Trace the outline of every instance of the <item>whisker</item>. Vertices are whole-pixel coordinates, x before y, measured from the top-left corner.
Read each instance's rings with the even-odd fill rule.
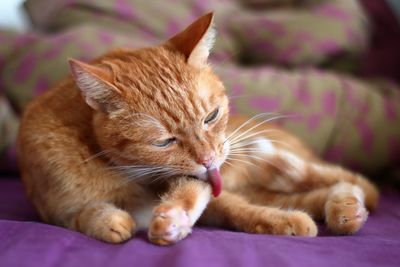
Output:
[[[147,177],[143,176],[140,177],[132,175],[130,175],[125,177],[121,180],[125,183],[135,182],[139,182],[147,179]]]
[[[238,138],[246,134],[256,128],[263,124],[264,124],[273,120],[284,118],[286,118],[290,116],[288,115],[280,115],[275,117],[266,119],[260,122],[248,129],[242,133],[241,133],[233,138],[232,138],[231,142],[235,142]]]
[[[258,141],[254,139],[250,139],[252,140],[247,140],[246,142],[242,141],[236,143],[230,146],[229,147],[230,151],[231,150],[242,147],[250,146],[256,144],[258,144]]]
[[[227,164],[233,167],[234,167],[234,165],[226,160],[225,162],[224,160],[224,165],[226,163]]]
[[[240,141],[251,138],[251,137],[264,133],[273,132],[278,130],[274,129],[264,129],[266,130],[262,130],[254,133],[250,133],[247,135],[238,139],[237,138],[233,140],[234,141],[230,143],[233,144],[233,145],[240,142]]]
[[[117,171],[122,172],[127,174],[134,173],[149,171],[155,171],[160,170],[163,168],[161,167],[125,167],[121,168],[115,167],[110,167],[112,168],[108,168],[108,169]]]
[[[127,182],[132,182],[148,181],[149,183],[153,183],[172,176],[181,174],[183,167],[179,165],[167,166],[142,165],[141,165],[129,165],[125,166],[114,166],[107,168],[118,172],[122,175],[125,176],[123,181],[129,183]]]
[[[251,162],[235,158],[229,157],[226,158],[229,160],[237,161],[252,165],[256,167],[260,167]]]
[[[139,181],[148,180],[155,176],[159,176],[163,173],[159,171],[157,171],[155,172],[144,173],[138,174],[132,174],[127,177],[128,182],[137,181],[135,182]],[[151,180],[150,182],[152,182]]]
[[[106,154],[109,153],[110,153],[112,152],[108,150],[104,150],[102,151],[101,151],[83,160],[82,163],[85,163],[96,158]]]
[[[163,173],[154,179],[149,183],[152,183],[157,182],[161,180],[166,179],[174,175],[180,174],[178,173],[180,172],[171,171],[173,172],[169,172]]]
[[[235,153],[232,155],[238,156],[251,158],[265,162],[276,168],[278,168],[278,166],[271,161],[261,157],[255,155],[239,153]]]
[[[254,144],[258,144],[258,141],[254,139],[252,140],[247,141],[249,142],[240,142],[236,143],[232,146],[228,147],[231,149],[229,150],[235,150],[233,149],[249,146]],[[287,147],[285,148],[289,148],[291,147],[288,143],[278,140],[274,140],[268,139],[269,142],[273,143],[282,144],[280,145]]]
[[[230,151],[230,155],[231,153],[240,152],[259,152],[265,154],[271,154],[271,153],[259,148],[236,148],[238,149],[234,149]]]
[[[274,113],[259,113],[250,118],[246,121],[240,125],[231,133],[227,136],[225,142],[231,138],[233,136],[241,129],[250,123],[254,120],[262,116],[265,116],[273,114]]]
[[[274,164],[270,161],[264,158],[258,156],[245,153],[233,153],[231,154],[237,156],[248,157],[253,158],[259,160],[264,161],[271,164],[272,165]]]

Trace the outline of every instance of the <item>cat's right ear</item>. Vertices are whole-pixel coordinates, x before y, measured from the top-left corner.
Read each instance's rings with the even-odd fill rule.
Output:
[[[107,112],[111,111],[110,108],[112,99],[117,95],[121,93],[112,83],[113,77],[112,73],[110,69],[103,68],[85,63],[74,59],[69,59],[68,61],[70,65],[71,71],[74,79],[77,85],[85,99],[86,103],[91,107],[96,110]]]
[[[177,34],[167,41],[166,45],[170,47],[184,55],[187,62],[189,64],[196,67],[202,67],[206,65],[208,57],[213,46],[215,37],[215,31],[213,27],[213,20],[214,16],[213,13],[209,13],[199,18],[190,25],[183,31]]]

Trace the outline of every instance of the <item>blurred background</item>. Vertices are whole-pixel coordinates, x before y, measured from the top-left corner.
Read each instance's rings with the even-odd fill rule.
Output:
[[[119,47],[137,48],[161,43],[184,28],[198,17],[210,11],[215,11],[215,24],[218,32],[216,45],[209,61],[225,84],[231,100],[231,112],[252,115],[263,112],[271,112],[289,116],[275,122],[293,131],[319,154],[326,159],[365,173],[378,180],[400,185],[400,1],[390,0],[184,0],[145,1],[139,0],[9,0],[0,2],[0,176],[14,176],[17,172],[15,153],[15,141],[20,117],[27,103],[33,98],[43,93],[69,73],[66,59],[73,58],[88,61],[111,49]]]

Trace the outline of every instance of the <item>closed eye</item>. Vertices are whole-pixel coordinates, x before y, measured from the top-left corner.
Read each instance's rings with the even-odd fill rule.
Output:
[[[219,112],[219,108],[216,108],[215,110],[208,115],[204,121],[205,124],[209,124],[213,122],[217,119]]]
[[[165,148],[163,147],[167,147],[172,144],[176,142],[176,138],[175,137],[171,138],[170,138],[163,140],[158,141],[152,144],[155,146]]]

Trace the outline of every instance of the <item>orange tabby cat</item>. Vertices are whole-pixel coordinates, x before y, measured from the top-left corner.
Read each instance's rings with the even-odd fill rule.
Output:
[[[19,136],[18,151],[22,177],[28,194],[44,221],[76,230],[103,241],[117,243],[129,240],[137,229],[148,228],[149,241],[162,245],[174,243],[188,235],[196,222],[252,233],[306,236],[317,236],[317,228],[312,218],[324,219],[330,229],[339,234],[351,234],[360,229],[367,217],[367,210],[377,207],[378,190],[362,176],[324,162],[318,158],[295,137],[268,123],[268,115],[261,114],[249,120],[239,117],[231,117],[228,124],[228,100],[222,83],[206,63],[213,41],[212,14],[207,14],[162,45],[138,50],[115,50],[88,64],[74,60],[69,61],[73,75],[31,103],[24,114]]]

